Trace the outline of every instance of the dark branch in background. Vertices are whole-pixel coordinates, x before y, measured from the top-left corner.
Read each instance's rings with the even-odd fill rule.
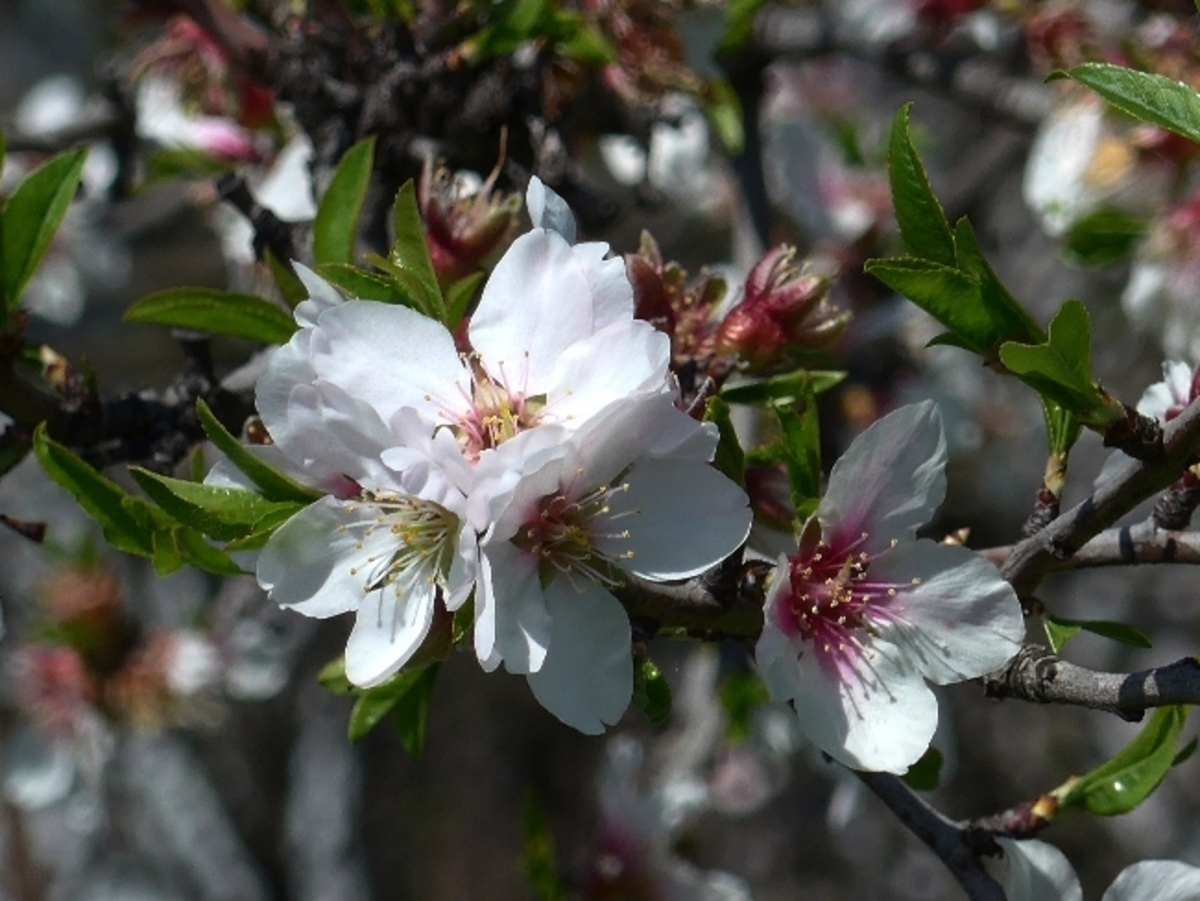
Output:
[[[253,247],[256,259],[264,260],[266,250],[270,250],[276,260],[285,265],[297,258],[293,225],[282,220],[271,210],[259,204],[252,195],[242,174],[226,173],[216,180],[216,189],[218,197],[234,206],[248,221],[254,230]]]
[[[1014,546],[1001,569],[1002,576],[1010,582],[1021,598],[1027,598],[1045,576],[1054,571],[1093,538],[1143,501],[1172,484],[1195,459],[1200,448],[1200,403],[1193,403],[1164,430],[1162,458],[1150,462],[1130,460],[1112,477],[1096,488],[1093,494],[1037,533]]]
[[[929,847],[941,859],[973,901],[1005,901],[1003,888],[985,871],[979,855],[998,855],[1000,850],[991,836],[947,818],[917,795],[896,776],[890,774],[855,772],[859,779],[893,812],[903,825]]]
[[[1140,720],[1147,709],[1176,704],[1200,704],[1200,663],[1194,658],[1185,658],[1165,666],[1132,673],[1095,672],[1062,660],[1045,648],[1025,647],[1001,673],[984,678],[988,696],[999,698],[1018,698],[1035,702],[1073,705],[1110,712],[1130,721]]]

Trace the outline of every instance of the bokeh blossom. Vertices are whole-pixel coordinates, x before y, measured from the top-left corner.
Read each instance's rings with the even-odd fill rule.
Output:
[[[828,755],[852,768],[903,773],[925,753],[937,725],[937,700],[926,683],[947,684],[981,676],[1001,666],[1017,651],[1025,629],[1016,595],[991,564],[967,549],[914,538],[917,528],[928,520],[944,498],[946,447],[939,414],[931,401],[899,409],[865,430],[835,464],[821,505],[805,527],[796,554],[782,558],[767,599],[764,629],[755,653],[773,699],[793,702],[802,732]]]

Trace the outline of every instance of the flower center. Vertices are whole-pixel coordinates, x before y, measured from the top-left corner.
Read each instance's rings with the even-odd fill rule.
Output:
[[[873,555],[861,549],[869,535],[864,532],[857,539],[843,545],[838,541],[832,546],[823,541],[804,549],[790,561],[791,603],[784,608],[788,631],[811,643],[816,652],[826,657],[840,658],[863,647],[859,631],[873,632],[872,619],[888,616],[887,609],[903,586],[870,578],[870,564],[886,554],[890,548]]]
[[[443,587],[453,562],[455,541],[459,526],[458,517],[438,504],[422,499],[385,492],[363,491],[363,500],[379,510],[377,520],[366,528],[360,547],[376,530],[387,529],[395,539],[395,546],[386,553],[369,557],[367,561],[370,566],[364,588],[366,593],[392,587],[397,597],[421,579]],[[358,575],[358,568],[353,568],[350,575]]]
[[[536,557],[539,561],[545,582],[557,572],[571,579],[577,574],[606,587],[614,587],[623,581],[617,564],[634,556],[630,548],[622,550],[603,549],[597,546],[598,539],[609,545],[613,542],[627,542],[630,536],[628,529],[613,526],[622,518],[639,512],[635,510],[613,513],[609,504],[612,497],[629,489],[628,482],[615,486],[600,486],[575,499],[562,492],[543,497],[513,538],[514,544]]]
[[[523,392],[510,390],[501,365],[498,379],[489,374],[475,357],[469,363],[472,373],[470,404],[467,412],[457,417],[452,427],[467,459],[476,461],[484,450],[494,448],[518,434],[537,425],[540,420],[540,413],[545,404],[544,396],[529,396]]]

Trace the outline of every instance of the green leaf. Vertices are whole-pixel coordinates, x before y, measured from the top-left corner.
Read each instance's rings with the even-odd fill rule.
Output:
[[[425,743],[428,712],[440,665],[435,663],[421,669],[413,685],[401,695],[393,709],[393,717],[398,728],[401,742],[408,753],[415,758],[421,756]]]
[[[1092,383],[1091,376],[1089,316],[1083,304],[1076,300],[1067,300],[1061,307],[1050,324],[1047,342],[1032,346],[1009,341],[999,348],[1000,361],[1012,372],[1041,395],[1077,415],[1085,425],[1102,428],[1125,416],[1124,409]]]
[[[411,692],[417,697],[410,699],[409,704],[418,706],[419,697],[431,691],[433,681],[436,677],[436,664],[429,667],[402,671],[380,686],[363,690],[351,712],[348,727],[348,734],[351,741],[358,742],[385,717],[400,705]],[[428,674],[429,669],[435,671],[433,675]]]
[[[188,564],[210,573],[221,576],[242,575],[245,571],[223,551],[212,546],[198,530],[181,526],[175,526],[170,529],[172,540],[182,559]]]
[[[544,809],[533,793],[527,793],[522,806],[522,822],[524,839],[523,862],[526,876],[535,901],[567,901],[568,895],[557,872],[554,838]]]
[[[925,753],[901,778],[910,788],[919,791],[932,791],[938,787],[944,759],[940,751],[933,747],[929,747]]]
[[[1057,654],[1067,642],[1081,631],[1085,631],[1138,648],[1147,649],[1153,647],[1150,639],[1141,630],[1123,623],[1098,620],[1078,620],[1059,617],[1047,614],[1044,619],[1044,627],[1052,650]]]
[[[393,207],[392,220],[395,238],[389,254],[389,261],[393,266],[410,274],[420,288],[424,311],[445,324],[447,319],[440,286],[429,253],[424,226],[417,203],[413,182],[409,180],[399,190]]]
[[[712,462],[717,469],[740,486],[745,487],[745,456],[731,420],[729,405],[719,397],[710,397],[706,403],[704,421],[715,423],[718,429],[719,439],[714,458]]]
[[[742,106],[737,93],[729,83],[722,79],[716,79],[711,82],[704,98],[704,111],[710,126],[727,154],[734,156],[740,155],[744,149],[745,141]]]
[[[276,304],[255,295],[201,287],[182,287],[157,292],[141,299],[129,307],[123,316],[126,321],[149,323],[245,338],[269,344],[286,344],[297,327],[291,314]]]
[[[958,345],[985,356],[1002,337],[982,299],[981,286],[974,277],[956,268],[924,259],[894,258],[869,260],[864,267],[867,272],[909,299],[952,331]]]
[[[197,415],[202,427],[209,438],[222,453],[261,490],[266,500],[282,502],[291,501],[306,505],[321,497],[320,493],[299,483],[270,466],[244,445],[225,428],[202,399],[198,399],[196,406]]]
[[[1110,816],[1122,814],[1134,809],[1152,793],[1172,767],[1177,756],[1178,739],[1184,726],[1189,708],[1183,705],[1158,708],[1136,738],[1114,757],[1091,772],[1068,783],[1055,792],[1061,808],[1081,808],[1097,815]]]
[[[555,44],[558,54],[564,58],[588,65],[601,65],[614,61],[617,57],[617,51],[600,30],[591,26],[585,18],[574,10],[560,10],[555,13],[555,32],[559,37]]]
[[[665,722],[670,713],[672,702],[672,696],[669,684],[657,666],[649,659],[634,661],[634,680],[632,700],[634,706],[641,711],[652,724],[659,725]]]
[[[474,272],[454,282],[448,289],[446,295],[447,327],[453,334],[465,316],[478,287],[485,277],[485,272]]]
[[[6,312],[14,311],[17,307],[22,289],[35,271],[76,193],[87,152],[86,148],[80,148],[52,158],[25,177],[7,200],[2,212],[2,234],[3,286]]]
[[[130,467],[130,473],[147,494],[167,513],[181,523],[218,540],[229,541],[243,537],[253,531],[255,526],[270,515],[288,519],[304,506],[296,501],[276,502],[268,500],[258,493],[247,489],[210,485],[166,477],[140,467]]]
[[[67,449],[48,437],[43,423],[35,429],[33,436],[33,450],[49,477],[72,496],[84,511],[101,525],[106,541],[116,549],[149,558],[154,554],[153,538],[154,530],[150,516],[137,506],[148,507],[140,498],[133,497]]]
[[[896,218],[903,243],[910,256],[952,267],[956,265],[955,245],[947,219],[931,188],[926,172],[912,144],[909,129],[909,118],[911,107],[911,103],[901,106],[894,117],[889,140],[888,162],[889,178]]]
[[[776,408],[776,413],[782,434],[779,443],[781,458],[787,471],[791,492],[791,500],[798,522],[805,522],[818,505],[821,492],[821,466],[818,416],[815,401],[810,396],[801,408]]]
[[[768,0],[730,0],[726,7],[725,18],[725,32],[717,47],[717,55],[720,56],[731,52],[743,46],[752,38],[755,20],[759,11],[767,5]]]
[[[844,371],[800,370],[765,379],[728,385],[721,390],[720,397],[727,402],[758,406],[774,405],[781,406],[794,406],[803,401],[809,392],[818,395],[840,384],[847,375]]]
[[[726,734],[733,741],[749,739],[754,712],[771,700],[765,684],[757,674],[746,670],[733,670],[722,680],[719,690],[719,698],[727,716],[728,724]]]
[[[1082,425],[1075,414],[1049,399],[1042,397],[1043,414],[1047,429],[1048,442],[1050,453],[1065,458],[1080,436]]]
[[[335,695],[348,696],[355,694],[357,690],[349,681],[345,672],[345,661],[342,655],[326,663],[317,674],[317,679],[320,685]]]
[[[342,157],[319,204],[313,224],[313,256],[315,264],[336,263],[352,264],[358,229],[358,222],[370,182],[373,164],[374,135],[351,146]]]
[[[1178,134],[1196,143],[1200,143],[1200,95],[1187,85],[1164,76],[1104,63],[1087,63],[1055,75],[1070,77],[1094,91],[1115,107],[1138,120],[1153,124]]]
[[[414,298],[410,290],[393,280],[346,264],[325,264],[316,267],[316,271],[342,293],[351,298],[381,301],[420,309],[420,305]]]
[[[1070,258],[1081,265],[1099,267],[1123,260],[1132,252],[1134,245],[1147,231],[1147,222],[1141,217],[1117,209],[1098,209],[1072,224],[1065,236],[1064,250]]]
[[[1045,333],[1038,324],[1012,295],[998,278],[982,254],[970,222],[964,217],[957,222],[954,235],[956,258],[959,269],[974,278],[980,285],[980,299],[994,325],[996,334],[1007,340],[1016,340],[1025,343],[1040,343],[1046,339]]]
[[[297,276],[288,262],[280,261],[269,247],[265,247],[263,259],[283,300],[291,307],[295,307],[300,302],[308,298],[308,293],[307,289]]]

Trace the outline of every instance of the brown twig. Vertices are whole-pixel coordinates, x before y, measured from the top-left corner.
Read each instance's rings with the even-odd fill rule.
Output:
[[[1110,528],[1095,536],[1069,557],[1056,562],[1055,571],[1099,567],[1167,563],[1200,564],[1200,531],[1174,531],[1158,527],[1152,519],[1133,525]],[[1002,567],[1013,553],[1013,545],[982,549],[978,552],[998,567]]]

